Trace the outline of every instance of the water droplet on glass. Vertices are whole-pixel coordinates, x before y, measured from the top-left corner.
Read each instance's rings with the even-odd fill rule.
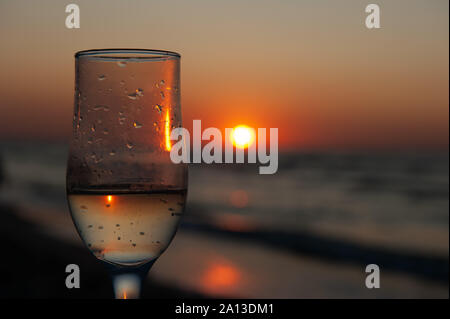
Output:
[[[137,100],[138,96],[137,93],[130,93],[132,94],[128,94],[128,98],[132,100]]]
[[[116,154],[115,150],[111,150],[109,154],[109,155],[114,156]]]
[[[93,107],[94,112],[95,111],[99,111],[101,110],[105,111],[109,111],[111,109],[108,106],[104,105],[97,105]]]
[[[97,156],[95,152],[92,152],[91,156],[90,157],[95,161],[93,162],[98,163],[104,160],[103,159],[101,156]]]
[[[122,61],[118,61],[117,64],[118,66],[124,68],[122,67],[126,67],[127,63],[128,62]]]
[[[109,133],[108,129],[104,129],[103,132],[103,134],[108,135]]]
[[[91,131],[94,132],[95,132],[96,128],[95,129],[95,125],[94,123],[91,127]]]
[[[162,99],[166,98],[165,97],[164,93],[162,90],[160,93]]]
[[[125,85],[125,81],[123,80],[122,79],[119,83],[121,86]]]
[[[126,145],[128,149],[131,149],[135,146],[130,142],[128,142]]]
[[[165,85],[165,81],[163,80],[161,80],[160,83],[161,86]]]
[[[160,114],[161,114],[163,107],[161,105],[157,104],[156,103],[155,108],[158,112]]]
[[[141,235],[142,235],[146,234],[143,232],[138,233]]]
[[[144,93],[143,89],[139,88],[137,89],[135,90],[137,91],[135,91],[138,96],[142,97],[144,95],[143,91]]]
[[[105,80],[106,76],[102,74],[103,75],[99,75],[98,78],[98,80],[101,81]]]
[[[120,111],[119,114],[119,124],[123,125],[125,120],[126,120],[126,117],[124,116],[124,112]]]
[[[134,122],[133,125],[135,128],[141,128],[143,125],[142,124],[138,122]]]
[[[81,205],[80,208],[86,210],[88,209],[88,207],[84,205]]]

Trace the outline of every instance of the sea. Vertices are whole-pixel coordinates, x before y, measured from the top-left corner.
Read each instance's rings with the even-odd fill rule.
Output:
[[[190,164],[187,209],[179,231],[170,247],[155,265],[150,274],[162,280],[212,296],[225,296],[258,298],[423,297],[448,297],[449,211],[449,153],[438,153],[364,152],[291,152],[279,154],[279,165],[277,173],[272,175],[259,175],[258,165],[240,164]],[[26,142],[0,142],[0,163],[3,179],[0,189],[0,200],[22,208],[25,216],[58,238],[82,244],[71,225],[65,190],[65,175],[68,146],[62,143]],[[374,293],[364,287],[365,264],[377,263],[386,269],[387,278],[385,290]],[[183,262],[188,275],[175,267]]]

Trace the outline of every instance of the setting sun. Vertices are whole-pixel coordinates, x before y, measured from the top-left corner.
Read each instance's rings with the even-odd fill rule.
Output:
[[[234,128],[232,132],[231,139],[234,145],[239,148],[246,148],[250,146],[254,141],[255,137],[254,130],[245,125],[239,125]]]

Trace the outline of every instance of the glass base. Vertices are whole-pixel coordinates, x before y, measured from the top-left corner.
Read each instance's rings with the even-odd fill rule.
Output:
[[[140,298],[141,288],[142,282],[148,273],[148,272],[156,260],[154,260],[139,266],[122,266],[110,264],[107,264],[112,280],[115,297],[117,299],[136,299]]]

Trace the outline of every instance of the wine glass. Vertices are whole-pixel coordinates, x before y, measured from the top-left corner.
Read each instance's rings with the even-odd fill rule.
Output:
[[[180,55],[174,52],[136,49],[83,50],[75,54],[75,104],[73,122],[73,132],[67,170],[67,197],[73,221],[81,238],[93,254],[108,265],[112,278],[116,298],[138,298],[142,280],[152,265],[168,246],[174,236],[185,206],[187,187],[187,164],[173,164],[170,158],[171,142],[170,133],[173,128],[181,126],[180,85]]]

